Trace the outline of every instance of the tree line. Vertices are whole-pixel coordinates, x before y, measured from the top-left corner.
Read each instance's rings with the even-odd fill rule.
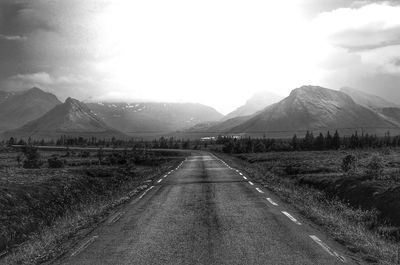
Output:
[[[133,139],[115,139],[117,138],[104,139],[62,136],[56,140],[41,140],[31,139],[25,140],[12,137],[7,141],[2,143],[7,145],[60,146],[74,146],[111,147],[123,147],[143,149],[209,149],[218,150],[227,153],[259,153],[271,151],[299,151],[353,149],[393,147],[400,147],[400,136],[391,136],[388,131],[382,138],[376,135],[365,133],[360,134],[356,131],[350,136],[341,136],[337,130],[332,134],[328,131],[326,134],[320,133],[316,135],[311,131],[307,131],[303,137],[299,137],[295,134],[291,139],[277,139],[264,137],[260,138],[223,136],[221,135],[215,138],[211,138],[206,140],[199,140],[179,139],[172,137],[162,137],[149,141]]]

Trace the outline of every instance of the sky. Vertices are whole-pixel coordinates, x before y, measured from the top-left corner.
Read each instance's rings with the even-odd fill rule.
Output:
[[[346,86],[382,96],[400,104],[400,1],[310,0],[269,1],[261,0],[204,0],[200,1],[184,0],[149,0],[145,1],[125,0],[0,0],[0,89],[14,91],[23,90],[35,86],[55,94],[62,100],[69,96],[86,101],[133,101],[196,102],[209,105],[225,114],[240,106],[257,91],[268,91],[284,96],[288,95],[292,89],[305,85],[318,85],[334,89]]]

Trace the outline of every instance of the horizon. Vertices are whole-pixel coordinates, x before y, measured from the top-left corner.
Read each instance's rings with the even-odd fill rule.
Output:
[[[291,90],[308,83],[337,90],[343,87],[350,87],[399,103],[400,66],[399,61],[400,4],[395,1],[353,1],[331,0],[323,4],[317,1],[296,0],[289,3],[266,3],[254,0],[247,6],[238,1],[207,1],[200,3],[176,1],[166,3],[159,1],[140,3],[128,1],[52,1],[17,1],[5,0],[0,5],[0,43],[2,59],[0,63],[0,89],[16,91],[35,85],[64,99],[69,96],[81,100],[103,101],[184,102],[198,103],[212,107],[225,115],[240,106],[257,91],[268,91],[286,97]]]

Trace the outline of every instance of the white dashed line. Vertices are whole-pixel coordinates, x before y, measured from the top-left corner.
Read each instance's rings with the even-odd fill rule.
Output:
[[[163,180],[161,179],[159,179],[157,182],[158,183],[159,183]]]
[[[98,237],[99,236],[94,236],[91,238],[83,244],[76,250],[71,254],[72,257],[77,255],[93,243]]]
[[[247,177],[243,176],[243,179],[247,180]]]
[[[311,235],[310,234],[310,238],[322,248],[330,255],[337,258],[339,260],[345,263],[346,263],[346,259],[342,256],[338,254],[338,253],[334,251],[328,246],[320,240],[317,236]]]
[[[118,213],[113,216],[108,222],[108,224],[111,224],[116,222],[125,214],[123,211],[122,213]]]
[[[286,216],[292,221],[298,225],[301,225],[301,223],[291,215],[287,212],[286,211],[282,211],[282,213]]]
[[[250,181],[247,182],[251,185],[253,185],[255,184]]]
[[[278,204],[274,202],[271,198],[267,198],[268,201],[274,206],[278,206]]]
[[[260,189],[260,188],[256,188],[256,189],[259,193],[263,193],[265,192]]]
[[[146,190],[139,198],[139,199],[143,198],[144,195],[153,188],[155,187],[153,186],[152,186]]]
[[[169,175],[164,175],[163,178],[165,178]]]
[[[243,176],[242,172],[241,174],[240,172],[239,175]]]

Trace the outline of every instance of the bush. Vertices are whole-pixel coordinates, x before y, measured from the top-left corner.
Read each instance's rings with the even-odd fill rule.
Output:
[[[26,159],[23,162],[23,167],[32,169],[33,168],[41,168],[39,167],[43,164],[41,160],[40,159],[40,153],[39,153],[37,148],[32,146],[27,146],[23,147],[22,151],[25,156]]]
[[[355,173],[357,169],[357,158],[353,155],[349,154],[342,160],[342,164],[341,166],[342,170],[346,173]]]
[[[86,158],[90,157],[90,152],[88,151],[81,151],[80,155],[82,158]]]
[[[48,167],[51,168],[63,168],[65,164],[63,160],[59,159],[59,157],[57,156],[52,156],[52,157],[48,159]]]
[[[381,157],[378,155],[373,155],[370,160],[366,167],[367,169],[367,173],[372,176],[376,179],[380,178],[382,176],[384,168],[384,163],[382,157]]]

